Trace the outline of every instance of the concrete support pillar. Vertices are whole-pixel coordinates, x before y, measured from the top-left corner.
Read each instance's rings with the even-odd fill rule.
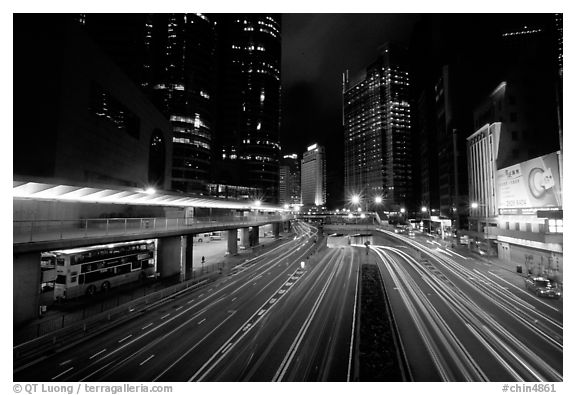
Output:
[[[246,248],[250,247],[250,235],[249,228],[241,228],[240,231],[240,246],[245,249]]]
[[[257,246],[259,243],[259,227],[257,226],[253,226],[250,235],[250,246]]]
[[[193,270],[193,235],[187,235],[185,238],[185,249],[183,269],[183,276],[184,280],[188,280],[192,278]]]
[[[181,273],[182,247],[182,236],[175,236],[171,237],[158,238],[158,265],[157,269],[161,278],[170,277]]]
[[[273,228],[273,232],[274,238],[279,238],[280,232],[280,225],[282,225],[278,222],[276,222],[272,224]]]
[[[238,251],[238,245],[237,241],[238,233],[238,229],[227,230],[227,251],[226,253],[230,255],[237,255]]]
[[[287,221],[283,223],[283,227],[285,232],[290,232],[291,228],[291,222],[289,221]]]
[[[40,263],[41,259],[41,254],[38,252],[34,253],[26,253],[13,256],[13,322],[16,327],[30,320],[37,318],[39,314],[39,301],[40,293],[41,271]]]

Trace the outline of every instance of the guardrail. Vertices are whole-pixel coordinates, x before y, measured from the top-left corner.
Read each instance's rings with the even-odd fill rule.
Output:
[[[235,216],[191,218],[159,218],[155,217],[145,218],[105,218],[70,220],[53,220],[13,221],[13,244],[57,240],[85,238],[97,236],[116,236],[196,229],[211,229],[215,230],[228,226],[250,226],[257,223],[286,221],[292,219],[294,215],[258,215],[256,216]]]

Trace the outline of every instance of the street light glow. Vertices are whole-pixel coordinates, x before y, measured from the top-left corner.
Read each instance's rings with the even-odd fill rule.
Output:
[[[401,208],[400,211],[403,215],[404,214],[406,210],[404,209],[406,208]]]
[[[476,202],[472,202],[471,205],[472,208],[474,209],[478,208],[478,203]]]
[[[376,196],[374,200],[375,203],[377,204],[381,204],[382,202],[382,197],[380,196]]]
[[[353,195],[351,199],[352,203],[355,204],[359,204],[360,200],[360,197],[357,195]]]
[[[422,212],[427,212],[428,209],[426,209],[428,208],[423,206],[421,209]]]
[[[254,202],[255,206],[260,206],[262,202],[259,200],[257,200]]]
[[[154,188],[150,187],[148,187],[145,191],[145,193],[151,195],[156,193],[156,190]]]

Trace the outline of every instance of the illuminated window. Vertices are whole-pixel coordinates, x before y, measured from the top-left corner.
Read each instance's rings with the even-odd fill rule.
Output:
[[[561,219],[549,219],[548,221],[549,229],[549,233],[563,233],[563,220]]]

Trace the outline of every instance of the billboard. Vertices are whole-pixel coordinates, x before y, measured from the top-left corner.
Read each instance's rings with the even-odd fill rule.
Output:
[[[559,165],[557,152],[555,152],[526,161],[497,171],[498,205],[498,209],[515,208],[531,208],[562,207],[561,182],[559,174]]]

